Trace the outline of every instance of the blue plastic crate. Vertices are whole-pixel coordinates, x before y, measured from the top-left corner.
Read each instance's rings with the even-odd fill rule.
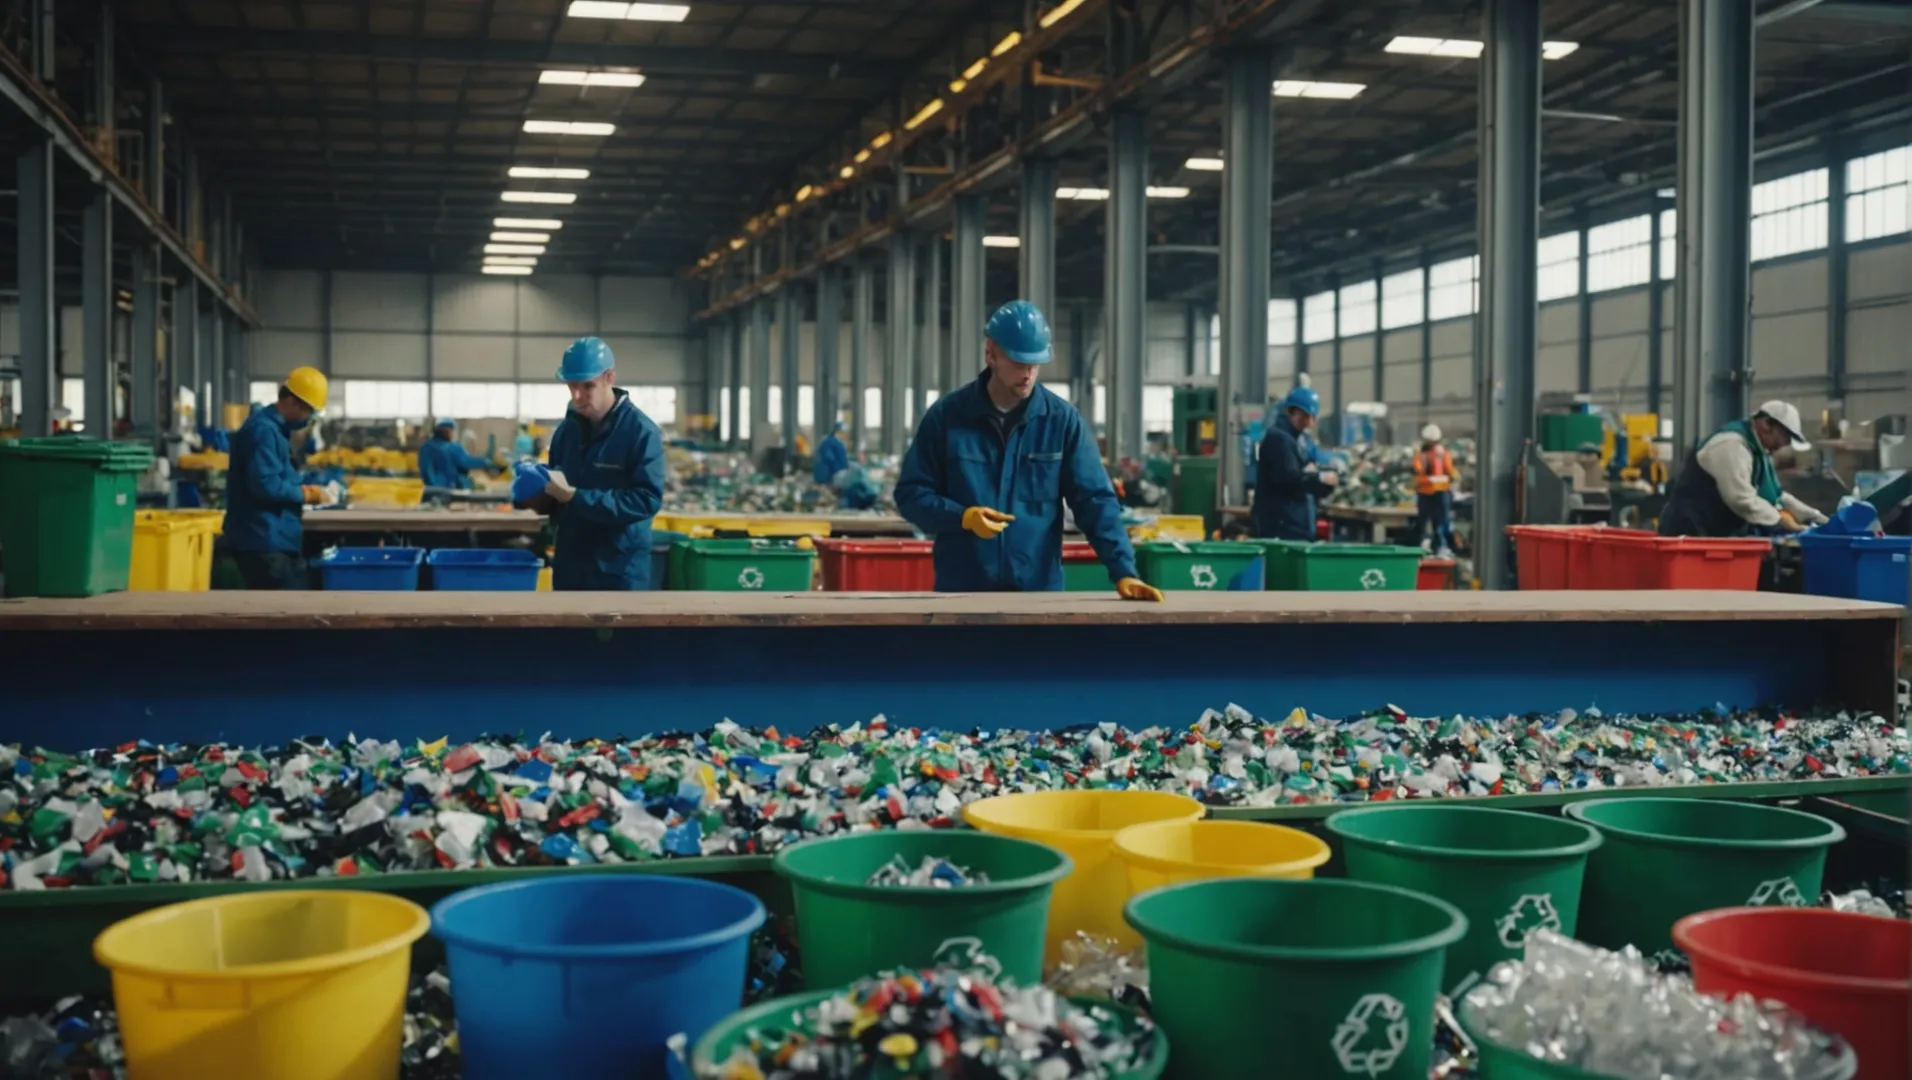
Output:
[[[518,549],[448,549],[433,550],[425,560],[432,570],[432,588],[437,591],[536,591],[542,560],[534,552]]]
[[[1856,598],[1857,551],[1853,547],[1858,538],[1850,535],[1810,532],[1802,534],[1797,538],[1801,548],[1804,591],[1809,594],[1845,598]]]
[[[317,561],[324,589],[330,591],[417,591],[420,569],[425,553],[421,548],[334,548]]]
[[[1853,548],[1856,563],[1854,573],[1856,599],[1912,606],[1912,537],[1890,536],[1855,540]]]

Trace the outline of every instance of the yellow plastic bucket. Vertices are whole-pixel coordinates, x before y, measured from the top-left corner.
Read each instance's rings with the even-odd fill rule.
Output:
[[[252,1080],[390,1080],[397,1075],[412,943],[429,931],[429,914],[415,903],[384,894],[344,891],[274,891],[222,896],[155,909],[113,924],[94,940],[94,956],[110,973],[129,1073],[133,1080],[195,1080],[212,1075],[244,1076]]]
[[[1245,820],[1158,821],[1126,828],[1112,840],[1114,852],[1127,869],[1127,896],[1132,897],[1161,887],[1196,880],[1231,877],[1313,878],[1315,869],[1330,859],[1330,848],[1323,839],[1299,829]]]
[[[135,512],[133,541],[128,586],[129,591],[205,591],[210,589],[214,539],[222,531],[224,512],[217,510],[146,510]]]
[[[1200,515],[1161,515],[1156,520],[1154,538],[1164,540],[1202,541],[1206,538],[1204,518]]]
[[[831,535],[831,524],[828,520],[776,515],[754,517],[740,514],[708,513],[704,514],[663,512],[655,516],[653,523],[654,529],[695,535],[702,529],[711,530],[711,535],[721,532],[743,532],[748,536],[761,538],[806,536],[827,537]]]
[[[1060,958],[1060,945],[1080,931],[1113,939],[1130,948],[1141,942],[1121,916],[1128,894],[1126,866],[1113,856],[1113,836],[1130,826],[1159,821],[1194,822],[1206,813],[1202,804],[1187,796],[1155,791],[1080,790],[1015,794],[979,800],[964,807],[964,821],[978,830],[1045,843],[1067,854],[1075,864],[1073,872],[1054,887],[1046,935],[1045,963],[1053,963]]]

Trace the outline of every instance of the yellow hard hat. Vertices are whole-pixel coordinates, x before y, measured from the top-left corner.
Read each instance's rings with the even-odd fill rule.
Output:
[[[302,366],[291,371],[282,382],[283,387],[295,397],[316,411],[323,411],[327,405],[329,390],[329,382],[326,376],[314,367]]]

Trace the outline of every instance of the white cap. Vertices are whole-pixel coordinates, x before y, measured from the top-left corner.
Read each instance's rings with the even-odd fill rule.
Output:
[[[1442,436],[1441,429],[1435,424],[1430,423],[1426,425],[1421,429],[1420,434],[1421,439],[1426,442],[1437,442],[1441,440]]]
[[[1803,438],[1800,416],[1796,407],[1786,401],[1772,400],[1759,405],[1758,412],[1783,427],[1791,439],[1791,447],[1796,452],[1804,452],[1811,448],[1811,443]]]

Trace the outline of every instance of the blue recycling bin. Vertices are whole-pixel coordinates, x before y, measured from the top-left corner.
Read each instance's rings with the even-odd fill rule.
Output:
[[[1801,551],[1803,590],[1808,594],[1851,599],[1856,597],[1856,571],[1857,561],[1854,543],[1857,538],[1848,534],[1813,531],[1801,534],[1797,538]]]
[[[420,570],[425,553],[421,548],[334,548],[316,561],[326,591],[414,591],[418,589]]]
[[[431,552],[425,562],[431,567],[432,588],[437,591],[535,591],[543,560],[532,551],[517,549],[439,549]]]
[[[1856,538],[1853,546],[1855,598],[1859,599],[1912,606],[1912,537],[1891,536]]]

